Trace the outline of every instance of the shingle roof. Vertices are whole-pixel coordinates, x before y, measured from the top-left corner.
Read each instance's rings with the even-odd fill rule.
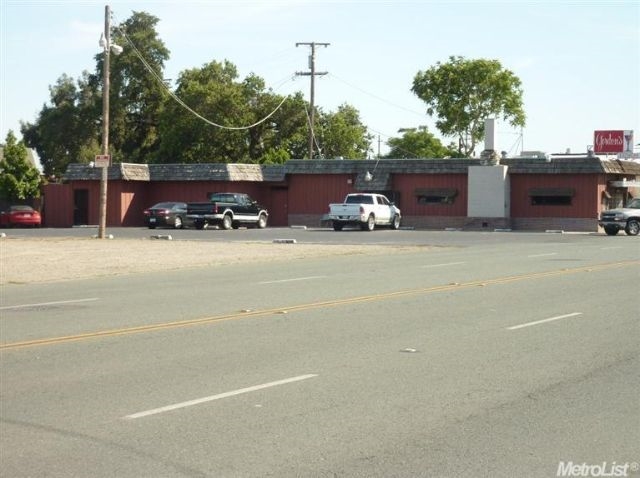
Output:
[[[284,166],[287,174],[357,174],[369,171],[375,178],[376,174],[388,174],[392,173],[399,174],[438,174],[467,173],[468,167],[482,164],[480,159],[381,159],[379,160],[291,160],[286,162]]]
[[[109,180],[146,181],[248,181],[256,182],[271,181],[282,181],[284,177],[284,168],[279,165],[208,163],[204,164],[141,164],[119,163],[109,168],[108,174]],[[101,176],[101,170],[84,164],[70,164],[64,176],[64,180],[99,180]]]
[[[282,182],[287,174],[355,174],[355,190],[388,190],[391,174],[467,174],[469,166],[483,165],[483,161],[479,159],[381,159],[379,160],[291,160],[282,165],[209,163],[197,164],[140,164],[120,163],[109,168],[108,172],[109,180],[144,181],[238,181],[261,182]],[[580,156],[578,157],[553,157],[549,160],[525,158],[502,158],[499,164],[509,166],[509,174],[620,174],[640,176],[640,162],[602,159],[596,156]],[[99,168],[94,168],[84,164],[70,164],[64,176],[64,180],[100,180],[101,172]],[[366,172],[371,174],[371,179],[367,181]]]
[[[632,161],[612,160],[603,159],[596,156],[573,156],[571,157],[553,157],[548,161],[543,159],[517,158],[507,158],[501,160],[501,164],[509,166],[509,174],[596,174],[600,173],[607,174],[640,174],[640,164]]]

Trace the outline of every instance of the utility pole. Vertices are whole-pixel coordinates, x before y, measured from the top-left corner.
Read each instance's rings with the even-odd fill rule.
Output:
[[[110,50],[110,8],[107,4],[105,8],[104,39],[103,76],[103,84],[102,93],[103,97],[102,120],[102,155],[109,156],[109,112]],[[108,166],[101,167],[101,175],[99,205],[99,224],[98,237],[103,240],[106,236],[107,197]],[[109,158],[108,165],[112,164]]]
[[[315,110],[314,100],[315,86],[315,81],[314,83],[315,76],[323,76],[327,74],[327,72],[315,72],[315,46],[323,46],[325,47],[330,45],[330,43],[304,42],[296,42],[296,47],[303,45],[311,47],[311,54],[309,57],[309,72],[296,72],[296,76],[310,76],[310,102],[309,125],[309,141],[308,143],[309,159],[313,159],[314,124]]]

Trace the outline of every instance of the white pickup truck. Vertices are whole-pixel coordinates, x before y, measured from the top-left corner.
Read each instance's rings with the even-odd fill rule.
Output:
[[[332,222],[334,231],[341,231],[345,225],[359,225],[362,230],[373,231],[377,225],[389,226],[393,229],[397,229],[400,227],[401,215],[401,211],[383,195],[370,193],[353,193],[346,196],[343,203],[335,203],[329,204],[329,213],[325,218]]]

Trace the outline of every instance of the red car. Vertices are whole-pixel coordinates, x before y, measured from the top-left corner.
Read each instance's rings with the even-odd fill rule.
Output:
[[[16,205],[14,206],[10,206],[8,210],[0,212],[0,226],[4,227],[25,226],[40,227],[41,223],[41,217],[40,213],[29,206],[23,205]]]

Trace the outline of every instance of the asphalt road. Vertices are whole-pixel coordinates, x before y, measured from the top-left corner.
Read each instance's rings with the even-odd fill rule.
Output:
[[[447,233],[408,231],[346,232],[268,229],[264,231],[176,231],[217,240],[269,240],[290,234],[302,241],[371,241],[441,246],[417,252],[370,257],[357,256],[229,266],[43,284],[3,286],[0,317],[0,477],[542,477],[596,475],[561,475],[573,466],[602,467],[640,477],[640,394],[639,317],[640,242],[634,237],[589,234]]]

